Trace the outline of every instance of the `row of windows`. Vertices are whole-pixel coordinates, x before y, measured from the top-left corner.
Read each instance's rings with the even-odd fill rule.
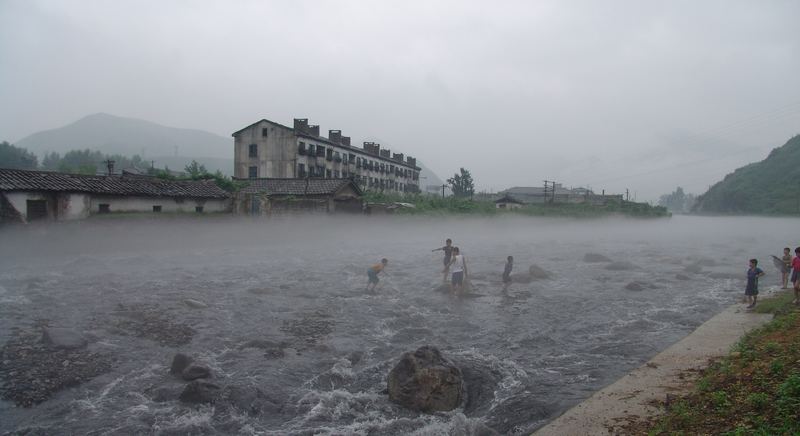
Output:
[[[102,204],[98,204],[98,213],[111,213],[110,204],[100,203]],[[152,205],[152,211],[156,213],[162,212],[162,205]],[[203,213],[203,206],[195,206],[195,212],[199,213]]]
[[[414,185],[401,183],[394,180],[369,177],[342,171],[328,169],[323,166],[307,166],[303,164],[298,164],[297,177],[302,178],[308,177],[325,178],[345,178],[352,177],[355,182],[365,187],[396,190],[404,192],[414,189]]]
[[[310,144],[300,141],[298,151],[300,155],[306,155],[310,157],[324,157],[330,161],[343,162],[357,165],[356,168],[362,168],[383,173],[393,173],[397,176],[404,177],[413,177],[415,181],[418,177],[418,173],[402,167],[391,164],[387,164],[365,158],[357,157],[357,155],[352,153],[341,153],[330,148],[314,144]]]

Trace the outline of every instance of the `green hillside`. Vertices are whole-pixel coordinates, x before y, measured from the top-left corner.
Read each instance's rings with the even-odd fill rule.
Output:
[[[792,138],[784,145],[774,149],[765,160],[739,168],[714,185],[705,193],[698,198],[693,212],[712,214],[795,215],[800,215],[800,163],[800,134]]]

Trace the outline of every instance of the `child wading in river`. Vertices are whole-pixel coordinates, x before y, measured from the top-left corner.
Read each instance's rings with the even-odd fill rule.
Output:
[[[755,307],[758,295],[758,278],[763,276],[766,274],[761,269],[757,267],[758,261],[755,259],[750,259],[749,264],[749,268],[747,272],[747,284],[745,294],[749,303],[750,303],[746,308],[751,309]]]
[[[452,244],[452,240],[448,238],[446,241],[446,245],[442,247],[432,250],[432,252],[438,251],[440,250],[444,252],[444,258],[443,262],[444,264],[444,268],[442,272],[443,274],[443,281],[446,281],[448,271],[452,256],[453,248]]]
[[[379,282],[378,274],[384,271],[385,266],[388,264],[388,260],[385,258],[383,258],[380,263],[376,264],[372,266],[367,270],[368,278],[367,291],[374,291],[376,286]]]
[[[453,247],[453,256],[449,266],[449,269],[451,273],[451,293],[460,294],[464,291],[465,278],[467,271],[466,261],[463,255],[461,255],[458,247]]]
[[[504,284],[503,290],[505,291],[512,282],[511,276],[510,275],[512,271],[513,267],[513,256],[508,256],[507,259],[502,277],[502,280]]]

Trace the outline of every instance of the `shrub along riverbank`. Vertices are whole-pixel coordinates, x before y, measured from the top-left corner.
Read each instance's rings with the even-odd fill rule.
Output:
[[[646,203],[639,203],[624,201],[611,201],[604,205],[552,203],[526,205],[522,208],[513,210],[497,209],[493,202],[473,200],[453,197],[442,197],[422,194],[401,196],[396,194],[376,193],[365,193],[365,201],[372,203],[382,203],[401,202],[413,204],[415,208],[399,208],[397,213],[414,215],[425,214],[433,215],[440,214],[469,214],[486,215],[513,214],[535,216],[551,216],[584,217],[588,218],[620,215],[638,217],[667,217],[671,215],[666,208],[659,206],[652,206]]]
[[[648,429],[633,433],[656,435],[722,434],[729,435],[800,435],[800,312],[791,302],[793,296],[791,292],[783,292],[775,297],[761,301],[757,307],[758,312],[775,314],[775,319],[763,327],[747,334],[727,357],[713,363],[702,372],[693,392],[669,403],[667,413],[649,424]]]

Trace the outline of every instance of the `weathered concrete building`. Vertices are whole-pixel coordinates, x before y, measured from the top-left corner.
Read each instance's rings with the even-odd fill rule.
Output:
[[[401,153],[394,153],[373,142],[364,142],[362,148],[351,146],[350,137],[342,135],[340,130],[329,130],[327,138],[320,136],[319,125],[309,125],[307,119],[294,119],[293,128],[266,119],[262,119],[232,134],[234,138],[234,177],[242,179],[281,178],[343,179],[352,178],[361,189],[378,191],[419,192],[419,173],[421,168],[416,165],[416,159]]]
[[[511,210],[518,209],[523,207],[523,203],[515,199],[508,195],[504,195],[504,196],[496,200],[495,201],[496,208],[499,209]]]
[[[237,192],[234,204],[234,213],[268,217],[301,213],[324,214],[333,213],[363,213],[362,192],[358,185],[351,179],[299,179],[295,178],[285,179],[274,179],[252,179],[247,181],[248,185]]]
[[[148,176],[122,175],[92,176],[43,171],[0,169],[0,220],[28,222],[39,219],[64,220],[81,219],[96,214],[123,212],[191,212],[196,213],[225,212],[230,210],[230,195],[215,184],[213,180],[203,181],[180,181],[164,180]]]

